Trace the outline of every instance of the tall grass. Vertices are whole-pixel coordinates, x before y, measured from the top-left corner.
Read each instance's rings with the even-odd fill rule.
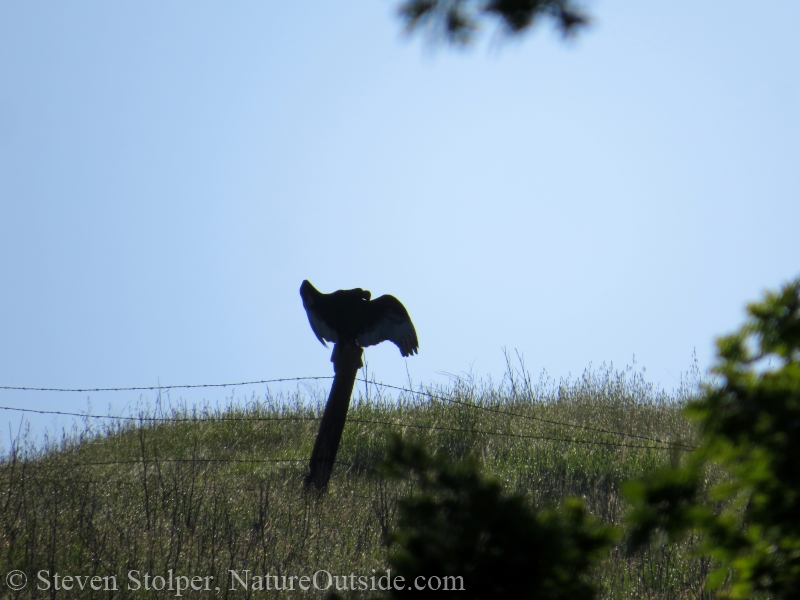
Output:
[[[591,512],[606,522],[620,524],[626,508],[618,493],[620,484],[668,461],[670,452],[651,439],[679,445],[691,444],[695,432],[679,411],[694,389],[688,385],[672,395],[656,390],[634,371],[601,367],[571,381],[533,380],[524,369],[511,369],[501,384],[461,379],[447,386],[424,388],[395,397],[378,387],[359,385],[351,406],[336,466],[326,495],[304,494],[302,485],[326,393],[320,390],[257,398],[218,409],[193,410],[179,405],[139,414],[138,420],[99,425],[87,422],[84,428],[38,446],[19,438],[0,465],[0,574],[19,568],[29,576],[28,588],[9,597],[120,598],[139,597],[141,592],[128,591],[128,572],[212,576],[222,598],[251,596],[240,588],[232,592],[228,570],[265,575],[311,575],[321,568],[333,574],[367,575],[385,568],[388,541],[399,499],[413,491],[405,483],[385,479],[379,468],[390,432],[399,432],[455,457],[478,456],[489,474],[541,506],[569,496],[582,496]],[[628,557],[617,547],[595,574],[603,598],[686,598],[698,596],[708,565],[688,555],[688,543]],[[118,591],[36,590],[40,570],[63,575],[116,576]],[[313,589],[292,594],[319,598],[323,593]],[[152,597],[175,597],[175,591],[151,592]],[[285,592],[263,592],[251,597],[279,597]]]

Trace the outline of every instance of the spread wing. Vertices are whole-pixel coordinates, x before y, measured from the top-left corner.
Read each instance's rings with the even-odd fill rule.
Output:
[[[400,301],[391,295],[384,295],[369,302],[365,330],[357,339],[358,344],[363,347],[374,345],[388,340],[394,343],[400,350],[402,356],[407,356],[417,353],[419,345],[415,329],[408,313]]]
[[[316,336],[323,345],[327,347],[325,340],[335,343],[338,343],[338,336],[335,330],[328,325],[320,316],[315,309],[322,302],[324,302],[324,295],[319,292],[308,280],[304,280],[300,289],[300,293],[307,316],[311,327]]]
[[[327,347],[326,340],[333,343],[338,343],[338,336],[335,331],[331,328],[316,314],[312,308],[306,307],[307,316],[312,329],[316,336],[323,345]]]

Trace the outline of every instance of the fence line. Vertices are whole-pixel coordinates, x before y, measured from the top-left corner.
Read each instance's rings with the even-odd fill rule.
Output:
[[[98,466],[142,465],[146,464],[152,467],[161,463],[245,463],[262,464],[293,463],[299,465],[307,464],[309,458],[276,459],[204,459],[200,458],[190,459],[171,459],[125,460],[69,462],[69,467]],[[0,463],[0,470],[3,466],[7,469],[53,468],[53,464],[23,461],[17,460],[12,462]],[[111,479],[73,479],[69,480],[82,484],[107,484],[118,485],[122,484],[139,485],[139,483],[125,478]],[[380,469],[337,460],[334,464],[355,469],[376,473],[380,473]],[[256,491],[256,488],[246,488],[236,487],[238,491],[245,490]],[[233,473],[250,477],[251,472],[241,473]]]
[[[673,444],[669,446],[657,446],[585,439],[502,432],[432,425],[424,425],[400,422],[383,421],[370,419],[353,418],[346,421],[350,423],[367,424],[394,427],[442,431],[524,439],[611,447],[656,450],[669,450],[674,447],[692,449],[695,447],[678,444]],[[153,461],[170,462],[239,462],[243,463],[272,462],[291,462],[304,459],[220,459],[191,458],[187,459],[153,459]],[[72,463],[78,465],[109,464],[134,464],[146,462],[141,459],[134,460],[102,462]],[[320,420],[319,416],[306,418],[265,418],[261,420]],[[219,422],[215,419],[196,419],[192,422]],[[250,420],[245,417],[236,420]]]
[[[568,438],[499,432],[481,430],[431,425],[421,425],[361,419],[347,419],[348,422],[352,422],[393,426],[423,429],[487,435],[502,437],[509,437],[521,439],[530,439],[591,445],[599,445],[630,448],[648,449],[669,450],[673,446],[652,446],[628,444],[595,440],[587,440],[572,438]]]
[[[93,415],[93,414],[59,411],[20,408],[16,407],[0,406],[0,410],[4,410],[33,413],[42,414],[51,414],[63,416],[70,416],[94,419],[106,419],[130,421],[137,421],[145,423],[150,422],[216,422],[239,421],[279,421],[283,420],[290,421],[318,420],[322,417],[295,417],[291,416],[277,417],[187,417],[171,417],[137,416]]]
[[[346,421],[352,423],[359,423],[398,427],[445,431],[520,438],[583,444],[645,449],[669,449],[673,447],[688,449],[693,449],[693,446],[665,441],[658,438],[653,438],[594,428],[590,430],[616,435],[633,437],[658,444],[671,444],[667,446],[652,446],[603,441],[509,433],[431,425],[421,425],[408,423],[351,418]],[[8,410],[99,419],[109,419],[135,421],[142,423],[153,422],[169,422],[212,423],[234,421],[318,421],[322,417],[229,417],[209,418],[129,417],[107,415],[92,415],[59,411],[49,411],[0,406],[0,410]],[[552,424],[558,424],[576,427],[584,427],[578,425],[534,418]],[[464,402],[466,406],[477,408],[486,408]],[[491,411],[501,414],[514,414],[501,411]]]
[[[508,416],[515,417],[551,424],[582,429],[589,431],[616,435],[639,439],[664,444],[671,443],[667,441],[631,433],[621,432],[572,423],[564,422],[512,412],[484,406],[438,395],[431,392],[422,391],[418,391],[382,383],[376,382],[372,382],[374,385],[427,396],[446,402],[495,413]],[[693,446],[678,444],[679,447],[683,447],[689,449],[693,449]],[[358,381],[366,381],[362,379]]]
[[[446,403],[472,408],[506,416],[599,433],[637,439],[663,445],[658,446],[547,436],[540,436],[448,427],[359,419],[348,419],[349,422],[433,430],[437,430],[568,443],[644,449],[668,450],[672,448],[695,449],[692,445],[667,441],[659,438],[543,418],[481,405],[443,396],[433,392],[413,389],[367,380],[362,378],[357,381],[385,388],[428,397]],[[291,416],[271,417],[246,416],[242,417],[172,417],[97,415],[81,413],[0,406],[0,410],[79,417],[89,419],[107,419],[129,421],[137,421],[141,423],[156,422],[189,422],[193,423],[239,421],[319,421],[322,417],[295,417]],[[229,387],[295,381],[334,379],[332,376],[311,376],[307,377],[281,378],[244,382],[209,384],[199,384],[105,388],[52,388],[0,386],[0,390],[66,392],[95,392],[150,391],[176,389]]]
[[[265,380],[251,381],[230,383],[208,384],[162,385],[156,386],[121,387],[111,388],[54,388],[32,387],[0,386],[0,390],[19,391],[38,391],[61,392],[108,392],[131,391],[153,391],[175,389],[228,387],[306,380],[312,380],[333,379],[333,376],[312,376],[308,377],[282,378]]]
[[[158,458],[113,460],[105,461],[67,461],[68,466],[96,466],[119,465],[130,465],[145,464],[152,465],[158,463],[228,463],[239,464],[262,463],[300,463],[307,462],[308,458],[296,459],[226,459],[202,458],[162,458]],[[34,467],[46,467],[53,465],[43,462],[33,462],[25,461],[25,468]],[[9,466],[22,461],[17,460],[0,463],[0,466]],[[350,464],[348,463],[337,463],[340,464]]]

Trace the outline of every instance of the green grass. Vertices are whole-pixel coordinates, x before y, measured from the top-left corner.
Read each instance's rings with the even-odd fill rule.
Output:
[[[600,429],[682,444],[692,443],[694,432],[678,410],[689,396],[688,388],[674,395],[658,393],[636,373],[602,368],[573,381],[531,381],[527,375],[513,373],[500,384],[460,381],[445,389],[426,389],[430,394],[403,394],[398,401],[372,386],[367,400],[362,382],[357,386],[328,492],[322,496],[303,493],[302,486],[326,391],[302,392],[282,397],[254,398],[244,404],[194,414],[174,407],[166,417],[189,420],[165,423],[147,418],[110,427],[91,426],[37,450],[20,440],[0,467],[0,574],[17,568],[27,573],[30,585],[18,597],[48,597],[52,590],[31,592],[40,569],[63,575],[116,576],[118,592],[60,591],[55,597],[141,597],[127,589],[129,569],[156,575],[213,575],[221,597],[248,597],[229,590],[228,569],[274,575],[311,575],[320,568],[335,574],[369,575],[386,567],[387,537],[393,525],[399,499],[413,491],[405,483],[385,479],[378,468],[390,432],[400,433],[457,458],[473,454],[510,491],[524,493],[540,507],[568,496],[582,497],[591,512],[608,523],[621,524],[626,507],[618,492],[620,484],[670,460],[668,450],[642,448],[654,442],[596,431]],[[709,565],[688,554],[689,542],[627,558],[620,545],[594,574],[603,598],[695,598],[698,594]],[[278,597],[279,592],[259,592],[252,597]],[[175,597],[175,592],[164,591],[147,597]],[[566,426],[548,421],[585,426],[594,430]],[[322,593],[311,589],[306,596],[321,597]]]

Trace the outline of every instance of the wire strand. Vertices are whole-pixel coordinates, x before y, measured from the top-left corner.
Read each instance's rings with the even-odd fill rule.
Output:
[[[104,388],[55,388],[33,387],[0,386],[0,390],[20,391],[76,392],[109,392],[132,391],[150,391],[174,389],[206,388],[229,387],[295,381],[333,379],[333,376],[313,376],[311,377],[303,377],[285,378],[229,383],[199,384],[168,385]]]
[[[448,397],[428,391],[418,390],[367,380],[361,377],[360,381],[380,387],[428,397],[443,402],[494,413],[506,416],[610,435],[614,435],[648,441],[663,446],[651,446],[548,436],[539,436],[432,426],[397,423],[359,419],[348,419],[349,422],[373,423],[380,425],[463,432],[530,439],[645,449],[668,449],[673,448],[694,449],[694,446],[678,442],[672,442],[658,438],[538,417],[479,405]],[[0,406],[0,410],[68,416],[90,419],[107,419],[142,422],[194,422],[277,421],[308,421],[321,420],[319,416],[297,417],[290,416],[272,417],[171,417],[96,415],[81,413]],[[246,382],[157,386],[146,386],[107,388],[48,388],[0,386],[0,390],[65,392],[136,391],[175,389],[228,387],[294,381],[333,379],[333,376],[313,376],[309,377],[281,378]]]
[[[58,411],[20,408],[16,407],[0,406],[0,410],[6,410],[42,414],[51,414],[63,416],[70,416],[95,419],[106,419],[147,422],[215,422],[238,421],[293,421],[320,420],[321,417],[296,417],[292,416],[272,417],[212,417],[208,416],[204,417],[171,417],[137,416],[95,415],[94,414]]]
[[[560,421],[497,409],[442,396],[432,392],[422,391],[417,391],[388,384],[377,382],[370,382],[377,386],[423,395],[440,400],[440,401],[464,406],[507,416],[516,417],[539,422],[596,432],[639,439],[656,443],[666,444],[670,444],[671,442],[651,437],[630,433],[610,430],[572,423]],[[673,445],[690,449],[694,449],[694,446],[679,443]]]

